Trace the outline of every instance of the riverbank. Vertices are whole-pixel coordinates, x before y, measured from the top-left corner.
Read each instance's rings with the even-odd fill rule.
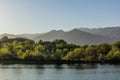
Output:
[[[88,63],[95,64],[93,63],[97,64],[95,63],[104,64],[120,64],[120,62],[106,61],[101,62],[99,61],[90,61],[92,62],[88,61],[66,61],[62,60],[64,61],[60,61],[56,60],[58,61],[53,60],[45,61],[28,61],[16,60],[17,61],[11,60],[13,61],[0,61],[0,64],[77,64],[86,63],[90,64]]]

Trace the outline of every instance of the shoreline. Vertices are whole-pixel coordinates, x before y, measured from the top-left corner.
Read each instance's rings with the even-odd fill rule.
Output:
[[[0,61],[0,64],[85,64],[83,63],[88,64],[120,64],[120,62],[106,61],[107,62],[94,61],[89,62],[91,61],[23,61],[19,60],[15,61],[13,60],[11,61]]]

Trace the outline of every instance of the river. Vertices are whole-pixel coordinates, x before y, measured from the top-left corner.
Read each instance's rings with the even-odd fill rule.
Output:
[[[56,65],[52,64],[37,65],[33,64],[35,65],[29,64],[30,65],[20,64],[8,64],[10,65],[3,64],[5,65],[1,64],[0,65],[0,80],[120,80],[120,65],[106,64],[71,64],[67,65],[69,64]]]

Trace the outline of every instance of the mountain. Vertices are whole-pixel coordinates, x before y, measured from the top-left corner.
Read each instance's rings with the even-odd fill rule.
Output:
[[[10,34],[4,33],[6,34],[1,34],[0,37],[1,38],[5,36],[7,36],[9,38],[14,38],[19,37],[23,38],[32,39],[33,41],[34,37],[36,37],[42,35],[42,34],[37,33],[39,34],[17,34],[19,35]]]
[[[111,38],[111,42],[114,42],[120,40],[120,34],[119,36],[120,32],[120,27],[108,27],[104,28],[95,28],[91,29],[87,28],[79,28],[79,30],[86,32],[88,32],[94,34],[100,35]]]
[[[97,44],[106,42],[110,42],[110,38],[108,37],[103,36],[90,33],[78,30],[79,29],[73,29],[73,30],[65,32],[61,30],[56,31],[56,30],[51,31],[41,36],[36,37],[35,40],[39,41],[38,40],[52,41],[56,39],[63,39],[69,43],[80,45],[91,44]]]
[[[79,28],[79,30],[84,31],[90,33],[100,35],[105,36],[109,37],[107,36],[114,38],[112,37],[116,37],[117,35],[117,38],[119,33],[120,35],[120,27],[108,27],[104,28],[91,28],[93,29],[85,28]],[[117,33],[116,34],[116,32],[117,32]]]
[[[120,29],[118,29],[113,31],[106,36],[108,36],[115,39],[116,40],[120,40]]]
[[[63,37],[65,32],[61,30],[56,31],[58,30],[53,30],[51,31],[46,33],[42,35],[40,35],[34,38],[35,41],[43,40],[48,41],[52,41],[56,39],[64,39],[64,37]]]
[[[20,34],[16,36],[19,37],[26,38],[34,40],[35,37],[43,35],[44,33],[31,34],[29,34],[23,33],[25,34]]]
[[[4,33],[6,34],[1,34],[0,37],[1,38],[5,36],[9,36],[7,37],[12,38],[18,37],[16,36],[18,35],[10,34]]]
[[[31,39],[37,42],[40,40],[48,41],[52,41],[56,39],[62,39],[68,42],[68,43],[80,45],[91,45],[103,43],[107,42],[108,43],[112,43],[112,42],[120,40],[120,27],[108,27],[106,28],[92,28],[94,29],[84,28],[74,29],[69,31],[57,30],[53,30],[46,33],[30,34],[20,34],[16,35],[12,34],[2,34],[1,33],[0,38],[4,36],[8,36],[10,38],[14,38],[18,37]]]

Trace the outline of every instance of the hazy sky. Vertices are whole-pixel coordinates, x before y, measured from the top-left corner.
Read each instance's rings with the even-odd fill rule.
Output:
[[[65,30],[69,30],[75,28],[85,27],[92,28],[104,27],[113,26],[120,26],[120,0],[0,0],[0,34],[3,33],[12,33],[16,34],[21,33],[40,33],[49,31],[54,29],[58,30],[60,29]]]

